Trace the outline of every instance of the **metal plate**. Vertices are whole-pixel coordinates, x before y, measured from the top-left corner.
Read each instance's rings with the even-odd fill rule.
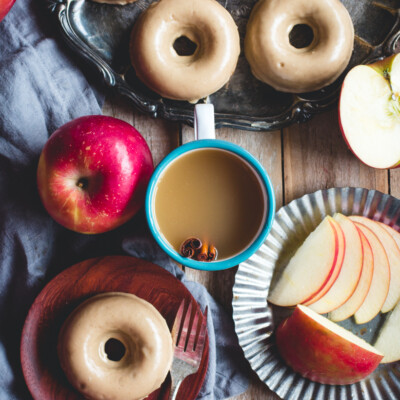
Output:
[[[155,0],[138,0],[134,3],[123,6],[100,4],[86,0],[46,0],[61,29],[64,38],[73,49],[98,69],[104,82],[114,88],[117,92],[130,98],[139,109],[155,117],[159,116],[171,120],[184,122],[193,125],[193,103],[164,99],[144,86],[137,78],[129,61],[128,46],[131,29],[140,13]],[[307,120],[314,114],[336,104],[344,73],[336,82],[320,91],[298,95],[279,92],[254,78],[242,51],[236,70],[229,83],[207,99],[215,105],[216,128],[223,126],[249,130],[274,130],[296,122]],[[356,36],[353,55],[348,68],[361,63],[367,63],[400,50],[400,0],[342,0],[353,20]],[[248,18],[256,0],[226,0],[221,2],[230,12],[239,28],[242,48]]]
[[[270,234],[260,249],[246,262],[239,265],[233,289],[233,317],[239,342],[250,365],[264,383],[285,400],[340,400],[347,399],[357,400],[400,399],[400,362],[380,365],[374,372],[361,382],[349,385],[338,386],[315,383],[298,375],[281,360],[277,352],[273,332],[282,319],[290,314],[289,310],[269,305],[266,300],[274,271],[284,266],[307,236],[322,220],[325,216],[340,212],[346,215],[363,215],[385,223],[400,231],[400,200],[377,191],[358,188],[333,188],[306,195],[281,208],[277,213]],[[367,324],[358,325],[350,318],[339,324],[371,343],[387,315],[382,313]]]

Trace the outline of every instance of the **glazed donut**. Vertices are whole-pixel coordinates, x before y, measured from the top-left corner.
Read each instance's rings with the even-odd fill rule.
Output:
[[[318,90],[334,82],[344,70],[348,64],[352,53],[354,41],[354,28],[350,17],[346,9],[339,0],[260,0],[253,9],[248,22],[245,40],[245,55],[251,67],[252,73],[256,78],[280,91],[298,93]],[[306,25],[311,28],[313,37],[311,43],[303,48],[295,48],[290,41],[289,36],[296,25]]]
[[[63,324],[58,338],[58,354],[61,366],[71,384],[88,399],[97,400],[134,400],[141,399],[160,387],[166,377],[172,363],[173,351],[172,338],[166,322],[156,309],[150,303],[131,294],[115,292],[110,292],[89,298],[74,310]],[[111,356],[108,347],[119,344],[119,350]]]
[[[218,90],[229,80],[235,69],[240,51],[239,36],[237,27],[228,11],[215,0],[162,0],[151,5],[139,18],[132,31],[130,46],[131,62],[139,78],[151,89],[165,98],[195,102]],[[179,55],[174,48],[175,41],[182,37],[187,38],[198,46],[192,55]]]

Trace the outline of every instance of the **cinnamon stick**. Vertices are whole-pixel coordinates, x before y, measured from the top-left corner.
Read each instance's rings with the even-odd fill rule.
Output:
[[[214,245],[210,245],[208,253],[208,257],[207,261],[213,261],[217,259],[218,252]]]
[[[183,242],[180,248],[180,253],[183,257],[190,258],[194,259],[198,261],[205,262],[216,261],[218,253],[216,247],[210,243],[210,246],[207,242],[203,242],[199,239],[194,237],[190,237]]]
[[[180,252],[183,257],[190,258],[194,258],[194,257],[198,250],[202,247],[202,243],[199,239],[194,237],[190,237],[183,242],[180,249]]]
[[[198,254],[196,259],[199,261],[204,261],[202,262],[208,261],[209,247],[209,246],[207,242],[204,242]]]

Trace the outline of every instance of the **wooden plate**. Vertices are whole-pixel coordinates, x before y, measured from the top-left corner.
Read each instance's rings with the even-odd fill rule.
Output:
[[[159,266],[136,258],[124,256],[110,256],[86,260],[67,269],[50,281],[35,300],[29,312],[24,325],[21,342],[21,360],[23,372],[27,385],[32,395],[35,400],[73,400],[82,399],[82,395],[77,392],[68,382],[59,364],[56,350],[58,334],[62,324],[71,311],[83,301],[93,295],[105,292],[116,291],[132,293],[152,303],[163,316],[171,329],[180,302],[184,299],[192,303],[192,307],[199,309],[198,304],[184,285],[171,274]],[[204,380],[208,364],[208,336],[201,364],[197,373],[187,378],[182,384],[177,398],[183,400],[195,399],[200,390]],[[170,382],[169,376],[160,388],[146,398],[150,400],[159,400],[168,398]]]

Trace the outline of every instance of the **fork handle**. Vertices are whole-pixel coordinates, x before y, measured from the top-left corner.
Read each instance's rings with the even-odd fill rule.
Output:
[[[182,382],[182,380],[171,380],[171,387],[170,391],[169,400],[175,400],[181,384]]]

